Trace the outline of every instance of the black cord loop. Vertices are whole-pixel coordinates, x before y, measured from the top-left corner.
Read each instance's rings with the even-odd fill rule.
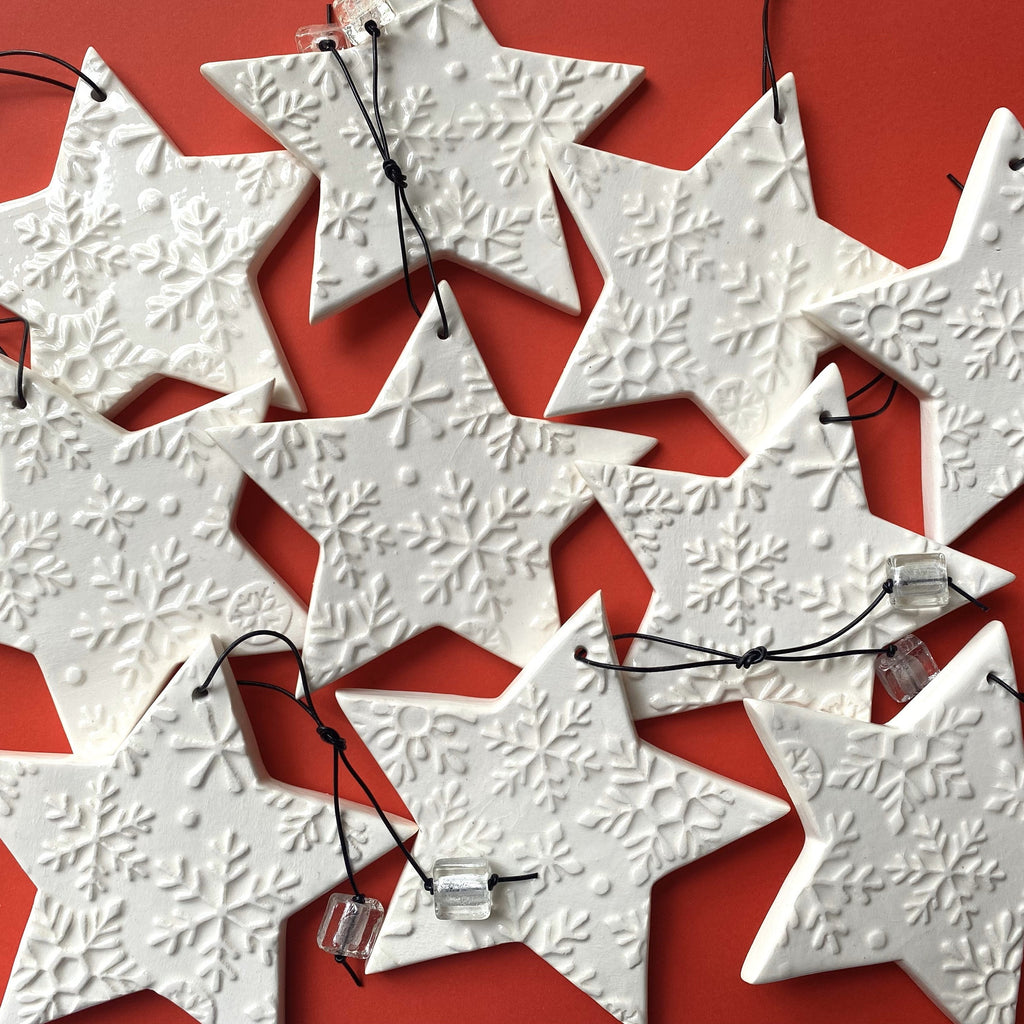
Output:
[[[13,49],[9,50],[0,50],[0,58],[16,56],[27,56],[46,60],[59,65],[72,73],[91,87],[91,98],[98,102],[104,102],[107,98],[107,92],[80,68],[54,55],[42,51],[22,49]],[[47,83],[74,92],[75,86],[50,77],[13,69],[0,68],[0,73],[30,79]]]
[[[16,315],[0,319],[0,325],[12,323],[22,323],[22,337],[20,345],[14,402],[16,408],[22,409],[26,408],[27,404],[24,379],[27,354],[30,335],[30,327],[28,321],[22,317]],[[0,353],[6,354],[0,347]]]
[[[822,639],[805,644],[772,650],[760,645],[738,655],[727,651],[651,634],[632,632],[613,634],[612,640],[635,639],[709,655],[710,659],[646,667],[590,660],[586,646],[576,646],[573,656],[576,661],[595,668],[641,674],[652,674],[709,667],[731,666],[744,671],[764,662],[810,662],[884,653],[892,658],[896,653],[896,645],[891,642],[880,648],[859,649],[809,654],[834,642],[860,624],[894,589],[893,579],[886,579],[880,586],[879,591],[866,608],[840,629]],[[987,611],[987,607],[949,579],[950,586],[968,601]]]
[[[761,83],[761,94],[765,94],[769,88],[769,79],[773,98],[773,112],[774,120],[779,124],[785,122],[781,107],[777,78],[772,59],[769,38],[769,6],[770,0],[764,0],[762,16],[762,33],[763,37]]]
[[[896,380],[892,380],[889,393],[883,404],[872,412],[855,415],[836,416],[824,409],[819,415],[819,420],[822,424],[855,422],[874,418],[885,412],[891,404],[894,398],[899,384]],[[870,381],[846,397],[848,403],[874,387],[886,377],[886,373],[880,372]]]
[[[365,122],[382,161],[382,170],[386,179],[393,184],[396,213],[403,272],[408,300],[417,317],[423,315],[413,293],[404,221],[406,215],[418,238],[424,253],[431,284],[441,321],[438,337],[444,340],[450,336],[450,327],[440,292],[429,242],[406,194],[408,182],[406,174],[396,160],[392,157],[380,109],[379,68],[379,55],[378,40],[382,32],[376,22],[371,19],[363,25],[372,41],[372,93],[373,119],[368,111],[351,74],[333,39],[320,39],[319,48],[323,51],[332,53],[343,73],[350,91]]]

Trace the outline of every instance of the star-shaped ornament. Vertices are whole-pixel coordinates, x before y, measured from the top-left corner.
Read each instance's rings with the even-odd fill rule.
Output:
[[[161,993],[202,1024],[276,1022],[283,979],[285,919],[346,877],[331,797],[276,782],[265,771],[230,667],[222,665],[203,699],[192,695],[214,664],[220,647],[207,637],[114,754],[101,759],[5,754],[0,759],[0,836],[38,889],[0,1011],[3,1020],[40,1024],[145,988]],[[343,801],[343,821],[355,866],[361,868],[392,848],[392,840],[375,814]],[[392,822],[403,839],[414,831],[409,822],[395,817]]]
[[[606,284],[549,403],[548,416],[681,396],[693,398],[743,452],[761,445],[811,380],[818,356],[835,342],[803,317],[802,307],[854,285],[874,281],[900,269],[818,217],[814,205],[793,77],[788,74],[778,83],[783,123],[775,122],[771,93],[760,99],[698,165],[687,171],[672,170],[575,145],[547,143],[550,168],[605,276]]]
[[[847,413],[843,384],[834,363],[824,370],[776,428],[774,436],[727,478],[618,466],[579,465],[601,503],[644,568],[655,591],[639,631],[740,654],[757,647],[786,648],[821,640],[851,623],[878,596],[887,576],[888,556],[942,551],[953,582],[978,597],[1013,580],[1013,574],[943,546],[871,514],[866,502],[852,424],[819,421],[824,410],[838,417]],[[748,697],[783,701],[869,719],[874,659],[865,657],[806,662],[761,662],[746,670],[731,665],[629,676],[627,686],[635,716],[645,718]],[[878,648],[965,602],[952,591],[947,607],[901,610],[885,599],[865,620],[823,651]],[[630,665],[663,665],[704,659],[704,655],[637,640],[626,659]]]
[[[304,407],[255,285],[260,265],[310,192],[312,176],[290,156],[278,152],[210,157],[184,157],[91,48],[82,67],[107,93],[105,101],[95,100],[90,85],[80,82],[75,92],[51,184],[35,195],[0,204],[0,302],[26,318],[32,327],[32,360],[37,371],[60,383],[96,412],[113,413],[161,376],[169,376],[228,393],[274,377],[274,404],[300,411]]]
[[[592,62],[500,47],[470,0],[389,0],[396,18],[384,24],[379,41],[381,112],[392,155],[408,177],[408,198],[426,232],[434,257],[448,257],[566,310],[579,312],[579,301],[541,144],[546,137],[569,143],[583,136],[641,82],[642,67]],[[229,100],[271,134],[320,178],[321,188],[310,311],[311,322],[326,317],[381,289],[402,275],[392,183],[384,178],[380,157],[334,56],[326,51],[205,64],[202,73]],[[371,43],[340,51],[368,109],[372,109]],[[424,263],[423,251],[413,242],[412,266]]]
[[[1024,752],[1018,703],[986,676],[992,671],[1012,687],[1014,676],[1007,636],[1001,622],[989,623],[916,698],[886,725],[869,724],[771,703],[747,702],[750,717],[796,806],[807,833],[805,845],[761,927],[743,967],[744,980],[758,983],[834,969],[895,961],[958,1024],[1013,1024],[1016,1014],[1024,929]]]
[[[499,876],[538,872],[538,879],[496,886],[491,917],[480,921],[439,920],[417,874],[407,864],[367,966],[370,973],[507,942],[523,942],[625,1024],[643,1024],[646,1007],[646,955],[652,885],[665,874],[773,821],[789,809],[783,802],[708,772],[638,740],[620,682],[577,662],[572,653],[582,644],[597,658],[613,656],[599,594],[581,608],[497,699],[344,690],[336,693],[340,704],[401,795],[420,828],[413,852],[428,872],[435,858],[481,857]]]
[[[938,259],[873,286],[860,287],[808,309],[808,316],[909,388],[920,398],[925,533],[945,543],[953,540],[1024,483],[1024,285],[1020,268],[1024,253],[1024,170],[1017,167],[1017,159],[1024,157],[1024,131],[1010,112],[1002,108],[993,115],[973,163],[943,252]]]
[[[514,416],[505,409],[447,284],[439,286],[452,335],[442,341],[437,303],[430,303],[371,410],[359,416],[223,428],[210,433],[277,502],[321,543],[303,652],[311,684],[318,688],[432,626],[445,626],[511,662],[523,665],[559,627],[549,544],[594,500],[573,462],[602,451],[611,462],[633,462],[655,443],[643,436]]]
[[[233,515],[244,474],[210,439],[207,428],[260,421],[266,410],[272,383],[251,387],[179,417],[136,432],[127,431],[91,411],[31,370],[26,376],[26,408],[18,409],[11,397],[0,401],[0,641],[35,655],[75,753],[109,753],[123,740],[175,668],[203,637],[213,633],[228,641],[251,629],[268,628],[299,633],[305,628],[305,613],[297,599],[247,545],[234,528]],[[14,395],[17,366],[0,358],[0,390]],[[244,654],[276,647],[258,640],[245,646]]]

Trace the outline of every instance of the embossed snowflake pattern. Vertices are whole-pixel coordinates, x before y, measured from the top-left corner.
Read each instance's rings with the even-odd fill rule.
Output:
[[[605,286],[549,402],[547,414],[559,415],[677,396],[693,397],[744,452],[764,442],[812,378],[817,357],[832,341],[804,315],[804,307],[847,286],[878,279],[897,268],[816,216],[793,82],[788,76],[778,84],[785,123],[775,123],[770,95],[758,102],[694,168],[682,172],[572,145],[547,144],[547,156],[553,174],[605,274]]]
[[[942,967],[945,973],[944,999],[958,1019],[973,1024],[1013,1024],[1016,1017],[1017,994],[1024,941],[1024,908],[1017,907],[1015,911],[1005,910],[992,922],[986,923],[982,937],[962,936],[944,945],[945,959]]]
[[[67,564],[54,553],[59,541],[59,515],[52,511],[41,513],[34,511],[19,516],[7,502],[0,502],[0,621],[9,625],[12,630],[23,630],[36,612],[39,599],[72,586],[74,578]]]
[[[652,886],[675,867],[705,855],[781,815],[785,805],[693,766],[637,739],[619,681],[613,677],[601,688],[586,683],[593,671],[572,656],[581,643],[600,661],[614,656],[599,596],[578,611],[501,695],[491,700],[339,689],[336,697],[349,720],[384,768],[419,825],[414,853],[424,866],[441,857],[481,856],[498,875],[538,875],[494,887],[490,917],[479,921],[440,921],[417,873],[407,864],[368,964],[371,972],[509,942],[522,943],[625,1024],[642,1024],[645,1015],[648,927]]]
[[[83,418],[62,396],[44,391],[32,395],[32,400],[22,410],[8,409],[0,418],[0,443],[11,447],[17,454],[13,464],[18,475],[26,484],[31,484],[62,467],[68,470],[90,468],[90,445],[82,438]]]
[[[407,193],[429,237],[434,256],[449,256],[558,306],[578,310],[578,299],[542,148],[549,138],[569,142],[585,134],[640,81],[641,69],[507,49],[496,44],[470,0],[431,0],[407,5],[386,29],[375,88],[365,46],[339,51],[361,97],[376,93],[390,153],[407,179]],[[348,85],[331,54],[309,53],[209,64],[202,70],[215,87],[321,177],[321,200],[310,315],[318,320],[381,288],[402,271],[393,241],[394,191],[364,120],[349,102],[337,101]],[[407,250],[414,267],[424,262],[423,248],[414,237]]]
[[[970,349],[963,357],[968,379],[986,378],[994,371],[1001,371],[1011,381],[1017,381],[1024,370],[1024,302],[1019,285],[1011,285],[1002,273],[995,273],[986,267],[973,287],[977,295],[977,305],[969,310],[962,309],[947,317],[946,322],[957,339],[970,342]]]

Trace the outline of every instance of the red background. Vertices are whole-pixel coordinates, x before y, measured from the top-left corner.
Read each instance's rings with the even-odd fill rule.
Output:
[[[964,178],[992,110],[1004,104],[1024,116],[1020,0],[994,0],[976,5],[940,0],[847,4],[778,0],[772,14],[775,67],[796,73],[815,195],[821,216],[905,266],[926,262],[939,254],[958,198],[945,172]],[[944,1015],[893,965],[832,973],[755,988],[740,981],[739,968],[758,925],[803,843],[802,829],[795,814],[666,878],[655,886],[650,954],[650,1021],[741,1022],[876,1024],[880,1021],[941,1022]],[[631,6],[609,0],[574,0],[550,7],[538,0],[477,0],[496,39],[512,47],[646,65],[647,83],[587,140],[601,148],[681,169],[691,166],[758,97],[760,65],[760,0],[654,0]],[[5,46],[46,49],[77,63],[91,43],[186,154],[273,149],[273,143],[202,80],[201,62],[290,51],[295,27],[322,19],[324,7],[269,0],[235,3],[84,0],[63,4],[6,0],[0,19]],[[290,920],[283,1020],[290,1024],[327,1020],[446,1022],[611,1021],[607,1013],[523,946],[505,946],[372,976],[361,991],[314,945],[322,900]],[[312,199],[272,255],[260,275],[263,294],[313,417],[365,412],[407,339],[413,321],[400,283],[312,329],[306,320],[316,209]],[[446,262],[442,265],[507,406],[515,413],[540,416],[583,323]],[[601,587],[614,630],[636,629],[650,595],[649,583],[608,520],[595,508],[564,534],[553,550],[563,618]],[[354,686],[496,695],[514,676],[513,667],[437,629],[346,678]],[[49,182],[68,104],[67,93],[6,77],[0,80],[1,201],[39,190]],[[729,705],[643,723],[642,737],[688,759],[761,789],[785,795],[739,705]],[[916,401],[902,390],[887,416],[856,425],[870,503],[874,512],[915,530],[922,528]],[[679,400],[577,417],[578,422],[651,434],[662,442],[646,461],[652,466],[725,475],[741,458],[692,404]],[[267,693],[245,692],[268,770],[289,782],[325,791],[330,787],[330,757],[301,716]],[[0,748],[65,752],[68,747],[33,658],[4,648]],[[251,484],[239,510],[242,531],[300,594],[307,598],[318,551],[314,541]],[[1018,492],[961,539],[957,547],[1022,574],[1024,564],[1017,530],[1024,494]],[[32,885],[0,847],[0,983],[7,977],[32,898]],[[146,1017],[151,1024],[183,1024],[192,1018],[153,993],[140,993],[74,1016],[75,1024],[114,1024]],[[201,403],[211,396],[191,386],[162,383],[119,417],[133,429]],[[920,631],[941,665],[981,626],[986,616],[970,607]],[[566,217],[568,240],[586,314],[600,292],[601,278],[577,230]],[[386,901],[402,867],[393,853],[362,874],[364,889]],[[1021,615],[1024,583],[992,595],[992,615],[1006,621],[1012,638]],[[282,655],[250,660],[245,674],[290,685],[294,669]],[[353,755],[390,810],[404,809],[363,748],[353,743]],[[833,353],[851,390],[874,374],[866,364],[841,349]],[[317,698],[326,719],[351,735],[328,689]],[[878,691],[874,719],[888,721],[897,707]]]

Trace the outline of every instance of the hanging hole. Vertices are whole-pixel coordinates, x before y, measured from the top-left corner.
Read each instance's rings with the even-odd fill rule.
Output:
[[[450,331],[444,331],[443,329],[439,328],[436,333],[438,339],[443,340],[447,340],[451,335]]]
[[[573,654],[574,660],[581,661],[587,657],[588,651],[585,646],[580,645],[575,648]]]
[[[194,688],[191,695],[194,702],[200,700],[207,698],[209,694],[209,690],[199,685],[198,687]]]
[[[830,412],[826,411],[822,411],[819,415],[818,419],[821,424],[828,424],[832,422],[833,418]]]
[[[336,49],[336,42],[332,39],[328,38],[320,39],[317,44],[320,51],[326,52],[331,51]]]
[[[1018,157],[1016,158],[1012,158],[1009,162],[1010,169],[1016,171],[1024,167],[1024,157]]]
[[[107,93],[98,88],[93,88],[91,92],[91,98],[97,102],[105,102],[107,98]]]

